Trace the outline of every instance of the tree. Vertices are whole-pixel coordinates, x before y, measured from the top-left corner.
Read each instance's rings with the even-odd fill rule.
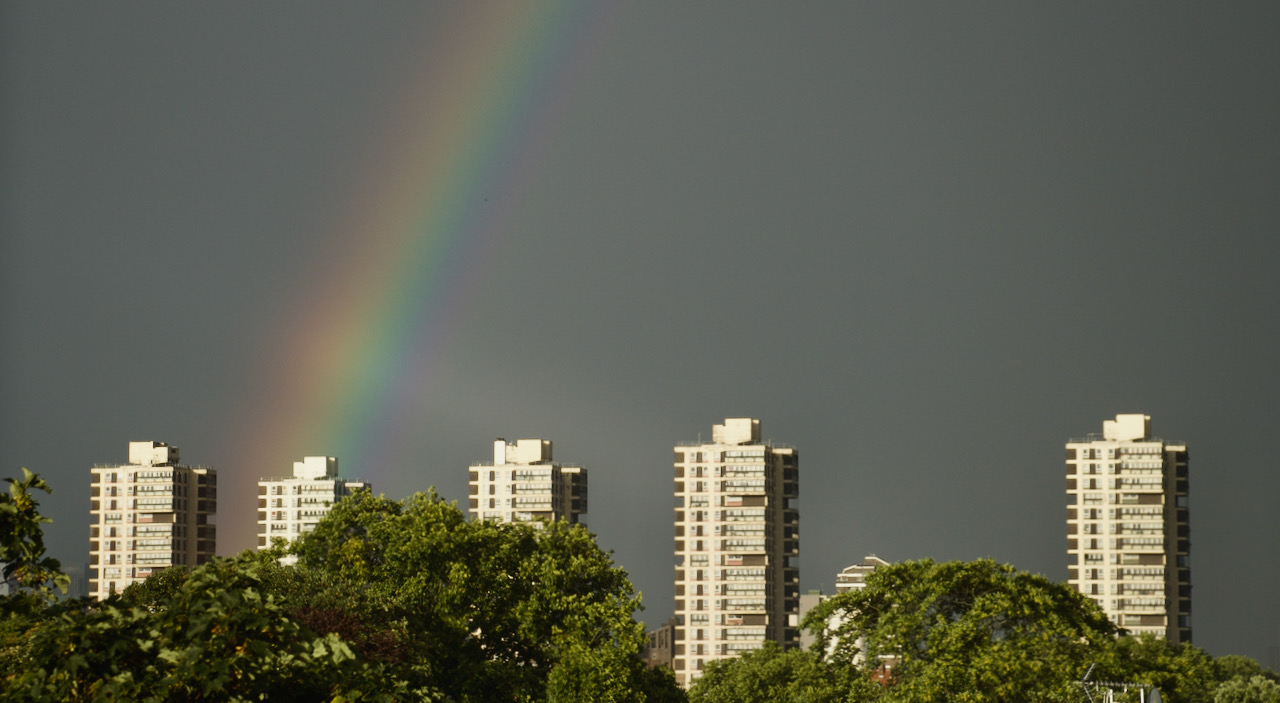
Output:
[[[775,642],[766,642],[762,648],[735,658],[710,662],[688,693],[691,703],[839,703],[856,700],[868,700],[878,692],[869,679],[852,667],[824,661],[814,652],[795,649],[784,651]]]
[[[1164,639],[1147,634],[1137,636],[1127,636],[1116,639],[1110,646],[1100,650],[1093,657],[1098,665],[1094,673],[1094,679],[1135,682],[1159,688],[1163,700],[1173,703],[1190,703],[1210,700],[1219,681],[1213,659],[1202,650],[1188,643],[1173,644]],[[1134,694],[1130,697],[1135,701],[1139,698]]]
[[[647,670],[638,656],[645,635],[632,614],[641,604],[628,579],[585,529],[562,522],[533,525],[467,521],[456,507],[428,492],[398,503],[363,492],[339,503],[312,533],[294,545],[298,565],[280,565],[283,548],[246,552],[233,559],[217,559],[193,569],[169,568],[92,607],[48,609],[19,633],[0,628],[19,647],[0,642],[0,698],[42,701],[138,700],[159,702],[196,700],[349,701],[603,701],[615,703],[677,703],[685,698],[669,672]]]
[[[41,525],[53,521],[38,512],[39,504],[32,492],[39,490],[52,494],[52,490],[44,479],[24,467],[22,479],[6,478],[9,488],[8,495],[0,494],[0,560],[3,564],[3,582],[16,589],[28,589],[44,595],[52,595],[45,584],[51,582],[65,594],[70,578],[62,572],[59,561],[46,556]]]
[[[0,679],[11,677],[22,671],[29,656],[32,632],[49,613],[53,595],[50,583],[65,593],[70,579],[62,572],[60,562],[45,555],[42,525],[53,521],[40,514],[35,491],[53,492],[47,483],[35,473],[23,467],[21,479],[5,478],[10,487],[7,494],[0,493],[0,565],[0,580],[9,587],[9,596],[0,599]]]
[[[1260,676],[1280,684],[1280,674],[1264,668],[1256,661],[1251,658],[1240,655],[1225,655],[1214,659],[1214,665],[1217,679],[1221,682],[1226,682],[1236,678],[1250,679],[1255,676]]]
[[[130,584],[119,595],[119,603],[129,607],[138,607],[153,610],[165,607],[170,600],[178,594],[192,572],[188,566],[174,565],[156,571],[143,581]]]
[[[125,607],[117,597],[92,610],[67,612],[39,626],[32,640],[29,667],[6,683],[8,695],[30,701],[86,701],[131,700],[160,702],[202,700],[340,701],[409,699],[434,700],[436,695],[412,695],[402,683],[384,676],[379,668],[361,659],[346,642],[335,634],[318,635],[289,618],[284,604],[264,590],[251,554],[235,559],[218,559],[192,570],[174,594],[153,608]]]
[[[1280,684],[1265,676],[1258,674],[1247,678],[1243,677],[1237,677],[1218,686],[1213,695],[1213,703],[1280,703]]]
[[[317,528],[294,545],[299,567],[354,586],[378,604],[370,618],[403,624],[406,660],[415,663],[399,671],[412,685],[434,685],[456,701],[549,700],[639,701],[671,694],[665,679],[651,677],[637,656],[645,635],[631,614],[641,605],[626,575],[596,543],[589,531],[560,521],[537,525],[468,521],[456,506],[429,492],[398,502],[362,493],[338,503]]]
[[[1108,646],[1116,631],[1096,604],[1067,586],[987,560],[941,563],[928,560],[899,563],[877,569],[868,578],[865,590],[847,592],[823,603],[807,617],[804,625],[818,635],[817,652],[833,646],[829,661],[857,663],[868,677],[886,656],[894,659],[893,679],[884,696],[891,701],[1012,701],[1077,700],[1080,691],[1075,682],[1085,670],[1094,653]],[[828,625],[834,614],[842,614],[843,622],[831,630]]]

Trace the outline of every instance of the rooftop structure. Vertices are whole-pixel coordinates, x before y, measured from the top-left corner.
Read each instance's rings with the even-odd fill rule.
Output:
[[[587,511],[587,469],[577,466],[560,464],[553,461],[552,441],[539,439],[521,439],[511,443],[499,437],[493,444],[493,459],[491,463],[476,463],[469,466],[469,513],[479,519],[507,522],[526,522],[564,520],[576,524]]]

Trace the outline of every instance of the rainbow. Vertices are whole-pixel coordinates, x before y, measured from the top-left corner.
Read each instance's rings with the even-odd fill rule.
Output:
[[[571,0],[516,3],[460,3],[450,7],[448,39],[431,47],[422,61],[421,79],[393,117],[383,161],[363,192],[353,194],[351,213],[334,237],[339,244],[312,279],[317,283],[302,292],[301,310],[282,328],[259,392],[263,395],[248,419],[249,444],[238,462],[246,473],[277,475],[305,454],[334,454],[366,479],[370,445],[404,421],[396,413],[406,402],[404,387],[428,381],[430,348],[463,303],[459,272],[478,267],[504,230],[504,208],[517,197],[594,47],[598,47],[608,5]]]

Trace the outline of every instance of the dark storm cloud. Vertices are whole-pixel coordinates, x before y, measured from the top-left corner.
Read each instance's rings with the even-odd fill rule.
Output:
[[[558,458],[591,468],[591,525],[646,594],[651,621],[670,611],[670,447],[730,415],[761,417],[765,435],[801,449],[803,589],[828,588],[838,570],[871,551],[890,559],[992,557],[1057,578],[1066,577],[1061,444],[1120,412],[1150,413],[1156,434],[1190,444],[1196,641],[1213,652],[1266,657],[1280,637],[1277,495],[1280,479],[1267,443],[1277,422],[1280,181],[1279,13],[1269,6],[844,6],[837,8],[621,5],[550,133],[541,160],[442,355],[447,374],[417,408],[418,444],[378,489],[397,497],[436,484],[447,497],[463,496],[467,463],[485,456],[494,436],[552,438]],[[309,7],[305,17],[285,10],[17,5],[3,8],[0,137],[0,462],[40,470],[53,482],[54,555],[73,562],[86,552],[87,467],[124,458],[126,441],[158,438],[182,446],[184,459],[244,475],[234,428],[255,397],[255,366],[323,250],[397,101],[412,93],[421,45],[448,28],[417,6]],[[251,520],[251,508],[222,505],[220,521]],[[341,457],[352,474],[374,475],[354,457]]]

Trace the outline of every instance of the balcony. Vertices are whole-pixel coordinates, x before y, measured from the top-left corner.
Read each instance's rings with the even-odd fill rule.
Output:
[[[721,551],[744,552],[765,552],[767,547],[765,539],[735,538],[721,540]],[[726,564],[730,563],[726,560]]]
[[[725,598],[723,605],[723,609],[734,613],[761,612],[765,611],[766,607],[766,603],[764,598]]]
[[[722,482],[721,487],[722,492],[728,493],[747,494],[757,494],[766,492],[765,481],[762,479],[727,479]]]

